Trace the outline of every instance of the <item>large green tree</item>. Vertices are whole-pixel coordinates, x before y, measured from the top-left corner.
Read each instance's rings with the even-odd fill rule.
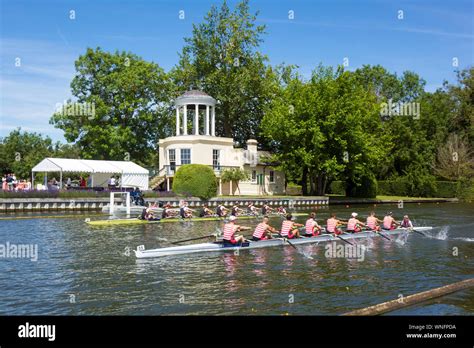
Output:
[[[328,182],[337,178],[342,178],[352,185],[347,189],[361,185],[363,177],[370,177],[377,163],[390,149],[385,140],[385,136],[380,134],[379,108],[375,97],[358,83],[354,75],[340,67],[335,70],[329,67],[320,66],[313,71],[310,81],[303,81],[299,76],[295,75],[269,106],[262,122],[265,136],[270,140],[277,157],[285,170],[299,168],[301,175],[304,193],[321,195],[325,193]],[[306,192],[306,185],[309,184],[310,190]]]
[[[186,43],[182,51],[178,65],[170,72],[176,87],[176,95],[190,89],[201,89],[218,100],[216,108],[216,133],[221,136],[232,137],[243,145],[248,138],[257,138],[261,143],[264,139],[260,135],[260,122],[263,116],[264,107],[272,97],[275,75],[273,70],[266,65],[267,58],[258,51],[264,31],[264,26],[259,26],[255,23],[257,14],[250,14],[248,1],[244,0],[238,3],[232,12],[225,0],[219,9],[213,5],[202,23],[193,24],[192,36],[185,39]]]
[[[70,142],[75,142],[80,148],[84,158],[115,160],[133,160],[145,165],[151,163],[158,139],[171,133],[170,114],[170,89],[167,75],[157,64],[145,61],[134,54],[125,52],[107,53],[98,48],[94,50],[89,48],[75,63],[76,75],[71,84],[72,94],[75,98],[74,102],[70,100],[67,107],[60,110],[53,115],[50,122],[64,131],[64,137]],[[86,106],[89,113],[82,112],[76,105]]]

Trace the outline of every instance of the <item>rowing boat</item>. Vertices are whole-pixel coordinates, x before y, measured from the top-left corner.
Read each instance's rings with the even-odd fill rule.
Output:
[[[144,224],[165,223],[172,222],[195,221],[216,221],[223,220],[226,218],[215,216],[207,217],[180,218],[167,218],[154,221],[142,220],[137,218],[123,219],[96,220],[85,219],[85,222],[92,226],[106,226],[115,225]],[[258,215],[242,215],[237,217],[239,220],[246,219],[250,219],[261,218],[264,216]],[[292,216],[306,216],[308,213],[293,213]],[[270,217],[277,216],[282,216],[277,214],[269,214]]]
[[[267,240],[246,242],[238,246],[226,246],[221,242],[213,242],[162,248],[146,250],[143,245],[139,246],[134,251],[137,258],[148,258],[175,255],[196,253],[209,252],[215,252],[252,249],[288,245],[286,239],[282,238],[275,238]],[[342,239],[348,240],[374,237],[381,234],[371,231],[366,231],[352,234],[346,234],[339,235],[339,238],[331,234],[324,234],[313,237],[303,237],[295,239],[291,239],[291,244],[296,245],[334,241],[338,242]],[[382,231],[384,236],[396,235],[404,233],[410,232],[410,229],[404,228],[387,231]],[[421,232],[431,230],[433,227],[417,227],[415,230]]]

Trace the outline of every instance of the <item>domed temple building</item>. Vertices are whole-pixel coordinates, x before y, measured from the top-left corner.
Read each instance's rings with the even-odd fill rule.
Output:
[[[234,140],[230,138],[217,136],[215,129],[215,110],[216,100],[202,91],[192,90],[186,92],[176,99],[176,135],[159,140],[159,156],[160,170],[158,174],[160,189],[167,191],[172,190],[173,178],[176,171],[181,165],[190,164],[201,164],[211,166],[219,180],[218,195],[233,195],[238,193],[235,183],[223,182],[220,178],[221,173],[227,169],[240,168],[249,173],[249,181],[239,181],[240,194],[244,195],[281,194],[285,192],[285,177],[283,173],[274,169],[271,164],[264,161],[268,158],[269,152],[257,150],[257,141],[253,139],[248,139],[246,149],[234,147]]]

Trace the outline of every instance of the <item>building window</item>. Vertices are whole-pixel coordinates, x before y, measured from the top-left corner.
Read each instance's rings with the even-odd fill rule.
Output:
[[[274,183],[275,182],[274,171],[269,171],[269,181],[270,183]]]
[[[181,149],[181,165],[190,164],[191,164],[191,149]]]
[[[169,165],[170,166],[169,168],[170,172],[174,172],[176,168],[176,150],[174,149],[169,149],[168,153]]]
[[[213,169],[216,170],[220,171],[220,150],[216,149],[213,149]]]
[[[256,170],[252,170],[252,172],[251,179],[252,183],[256,183],[257,181],[257,174]]]

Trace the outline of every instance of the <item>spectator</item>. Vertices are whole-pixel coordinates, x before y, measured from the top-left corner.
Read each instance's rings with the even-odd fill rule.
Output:
[[[80,178],[80,187],[86,187],[86,181],[81,175]]]
[[[66,188],[69,189],[71,188],[72,182],[70,177],[68,177],[67,180],[66,184]]]
[[[8,177],[4,174],[2,177],[2,190],[4,190],[4,191],[8,189],[8,185],[6,180],[7,178]]]
[[[108,181],[108,188],[111,189],[115,188],[116,186],[116,180],[114,176],[111,176]]]
[[[13,189],[16,190],[16,187],[18,183],[17,179],[14,173],[12,173],[12,179]]]
[[[13,188],[13,178],[11,173],[9,173],[6,178],[7,186],[8,186],[8,190],[11,191]]]

